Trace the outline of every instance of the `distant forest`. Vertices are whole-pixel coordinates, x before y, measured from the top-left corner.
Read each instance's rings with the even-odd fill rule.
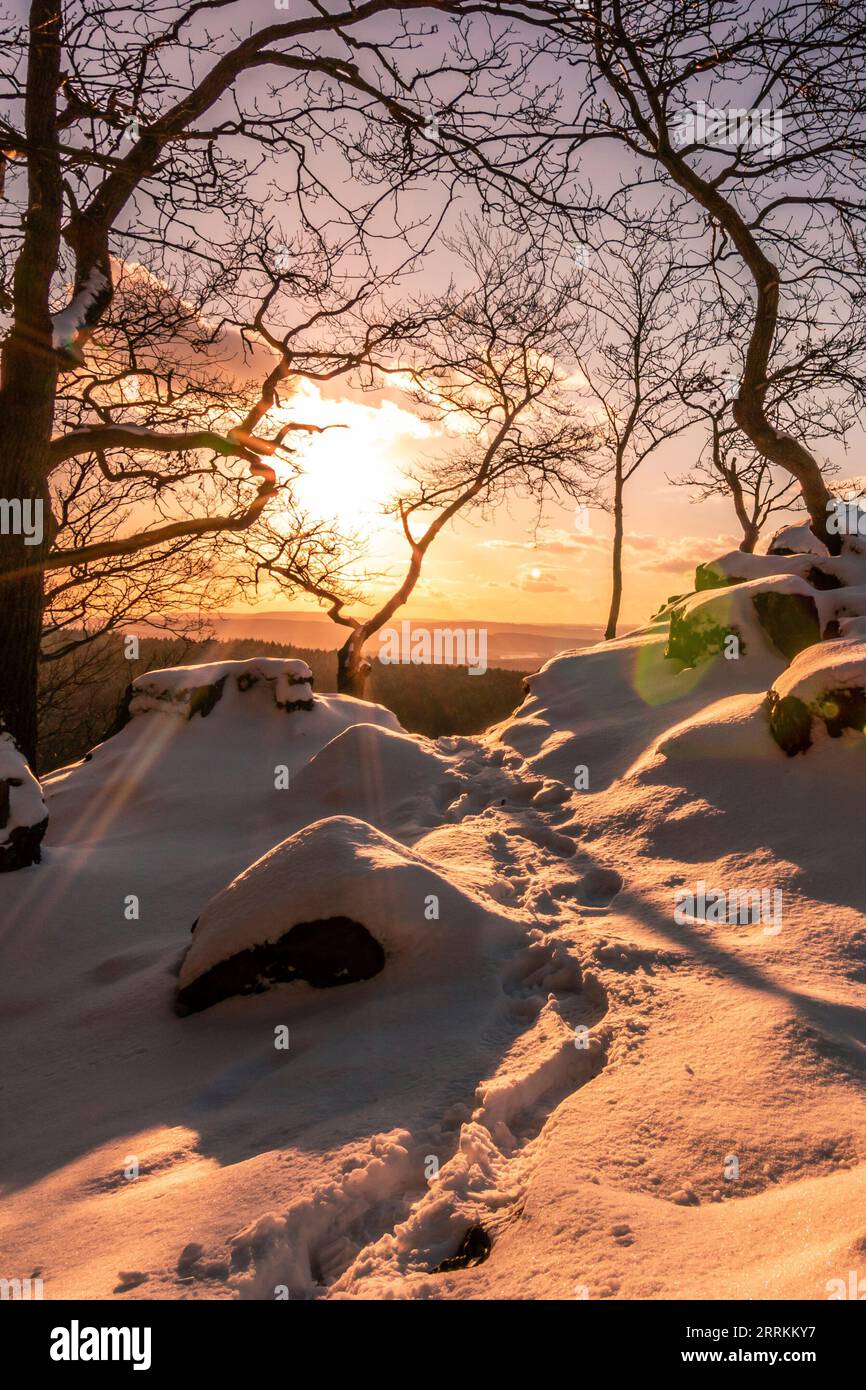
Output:
[[[149,670],[223,660],[242,660],[257,656],[305,659],[313,672],[315,692],[332,693],[336,691],[337,652],[250,639],[196,642],[180,639],[141,638],[138,661],[125,658],[123,638],[118,635],[94,640],[42,665],[40,685],[40,729],[38,771],[43,774],[81,758],[110,731],[130,680]],[[465,667],[382,665],[375,661],[367,686],[368,699],[392,710],[406,730],[431,737],[476,734],[509,715],[522,701],[524,672],[495,668],[471,677]],[[64,633],[65,644],[76,635]]]

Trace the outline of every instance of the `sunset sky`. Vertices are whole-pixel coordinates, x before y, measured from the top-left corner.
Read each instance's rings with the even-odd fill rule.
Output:
[[[541,526],[531,506],[515,499],[490,518],[462,515],[436,540],[403,616],[536,623],[599,624],[605,622],[610,593],[610,516],[601,510],[590,511],[588,531],[575,525],[574,504],[549,503]],[[299,490],[300,501],[312,515],[335,518],[365,540],[368,567],[399,581],[406,569],[406,546],[397,524],[380,516],[381,507],[399,487],[401,470],[421,455],[434,456],[443,438],[413,411],[411,400],[395,389],[367,396],[352,390],[343,378],[323,387],[301,382],[287,415],[313,423],[346,425],[312,440],[305,451],[306,477]],[[659,450],[627,485],[625,510],[624,591],[620,628],[644,622],[665,597],[692,589],[695,565],[737,546],[740,535],[730,500],[719,497],[694,503],[687,489],[668,482],[694,465],[704,439],[697,426]],[[440,237],[426,256],[413,288],[429,294],[443,290],[453,272],[453,258]],[[420,223],[440,209],[444,194],[434,174],[414,179],[405,203]],[[617,179],[624,154],[612,162],[606,149],[590,147],[583,153],[581,168],[602,194]],[[276,169],[258,172],[250,182],[278,229],[284,201],[274,196],[283,172],[278,159]],[[326,142],[315,153],[324,177],[340,190],[352,186],[343,157]],[[815,452],[840,464],[843,477],[860,471],[863,435],[849,442],[849,457],[815,439]],[[461,191],[442,223],[442,235],[454,232],[462,215],[478,213],[478,200],[470,187]],[[315,599],[273,592],[262,595],[260,609],[319,611]],[[381,600],[394,586],[377,581],[368,590],[372,604]],[[405,249],[384,240],[377,250],[402,260]],[[287,244],[296,228],[289,209],[283,230]],[[778,517],[762,538],[762,546],[784,518]],[[719,343],[720,360],[727,356],[729,344]],[[291,174],[291,161],[285,161],[285,178]]]
[[[579,529],[573,503],[549,504],[543,525],[535,530],[535,512],[528,504],[516,501],[487,521],[478,516],[463,516],[436,541],[405,615],[418,618],[470,618],[509,622],[595,624],[605,621],[609,595],[611,517],[599,509],[589,511],[589,531]],[[298,492],[310,513],[330,516],[368,538],[369,568],[401,575],[406,558],[405,544],[396,524],[380,515],[381,504],[399,485],[402,466],[442,443],[434,427],[414,414],[409,401],[394,390],[386,398],[352,395],[343,384],[330,386],[326,397],[316,384],[304,383],[293,403],[293,414],[312,423],[348,425],[316,438],[305,453],[306,476]],[[737,546],[739,537],[731,503],[721,498],[692,503],[688,490],[667,482],[690,466],[702,443],[698,428],[659,451],[634,477],[627,492],[623,625],[641,624],[668,595],[692,589],[695,564]],[[264,599],[261,608],[316,611],[315,601],[300,595]],[[385,585],[372,585],[369,593],[382,597]]]

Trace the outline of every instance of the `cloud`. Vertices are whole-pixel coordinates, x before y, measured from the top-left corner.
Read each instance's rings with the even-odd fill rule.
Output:
[[[686,556],[664,556],[656,560],[637,566],[642,572],[675,573],[692,573],[696,567],[696,561]]]
[[[656,535],[646,535],[634,534],[625,536],[624,548],[641,551],[646,550],[653,550],[657,551],[665,543],[665,538],[661,538]]]
[[[563,529],[540,529],[525,540],[516,540],[504,538],[493,539],[482,542],[481,548],[493,550],[516,550],[528,554],[576,554],[609,549],[610,537],[602,534],[577,532],[573,533]]]
[[[636,568],[642,572],[679,574],[691,571],[698,565],[736,548],[740,542],[738,537],[723,534],[716,536],[686,536],[679,538],[661,538],[657,548],[660,552],[656,558],[646,559],[637,564]]]
[[[525,592],[534,593],[563,593],[568,592],[568,586],[560,583],[555,573],[537,566],[522,568],[513,582],[514,586]]]
[[[690,535],[672,537],[641,533],[626,534],[624,545],[627,569],[633,572],[681,574],[693,570],[697,565],[738,547],[739,538],[729,534],[710,536]],[[570,555],[574,564],[594,554],[609,555],[611,546],[610,535],[571,533],[563,529],[539,530],[534,538],[524,541],[502,538],[483,541],[481,548],[488,550],[512,550],[534,557]],[[533,588],[536,592],[563,591],[563,586],[556,584],[552,590],[540,586],[545,581],[533,580],[531,586],[520,581],[520,587]],[[522,571],[524,578],[536,568],[529,561]],[[552,576],[549,570],[544,572],[549,580]]]

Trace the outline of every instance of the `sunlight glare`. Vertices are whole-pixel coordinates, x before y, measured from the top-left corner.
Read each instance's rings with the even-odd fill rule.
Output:
[[[435,433],[430,425],[411,412],[386,399],[370,405],[346,398],[334,400],[324,398],[315,383],[305,383],[283,409],[284,417],[318,425],[347,425],[312,437],[299,456],[303,471],[296,488],[299,504],[313,516],[335,521],[365,535],[385,525],[380,509],[400,488],[403,467],[411,463],[418,443],[429,438]]]

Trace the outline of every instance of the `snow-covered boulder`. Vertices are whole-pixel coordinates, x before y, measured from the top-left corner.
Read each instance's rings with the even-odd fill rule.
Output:
[[[845,583],[856,582],[863,572],[861,566],[852,566],[840,557],[817,556],[813,553],[791,553],[758,555],[736,550],[697,567],[695,581],[696,591],[714,590],[762,578],[770,578],[780,575],[793,575],[806,581],[813,589],[824,590],[839,588]]]
[[[151,671],[138,676],[132,683],[128,707],[130,716],[152,710],[175,714],[188,720],[198,715],[206,717],[221,699],[227,682],[231,681],[239,691],[244,692],[258,685],[269,688],[278,707],[289,711],[313,708],[312,673],[306,662],[295,659],[257,657],[241,661],[221,661],[216,663]]]
[[[821,638],[822,628],[817,596],[806,581],[791,575],[777,575],[731,586],[723,590],[697,593],[673,608],[670,619],[670,632],[666,655],[690,667],[725,653],[732,660],[747,657],[756,649],[766,651],[769,645],[788,659]]]
[[[800,554],[808,554],[825,557],[829,554],[826,545],[815,536],[808,521],[798,524],[785,526],[776,531],[767,548],[767,555],[786,556]]]
[[[862,736],[866,731],[866,637],[852,635],[813,646],[802,652],[773,684],[767,700],[773,737],[789,756],[806,751],[824,734],[836,739],[848,730]]]
[[[736,549],[696,567],[695,590],[717,589],[757,579],[786,574],[797,576],[819,591],[837,589],[844,586],[866,584],[866,513],[861,513],[857,504],[838,501],[828,516],[828,528],[840,536],[840,554],[830,555],[826,545],[815,536],[807,520],[780,528],[771,539],[765,554],[753,554]]]
[[[40,861],[41,853],[40,847],[47,825],[48,817],[40,786],[10,733],[0,730],[0,872],[24,868]]]
[[[410,955],[416,965],[434,940],[447,940],[453,960],[467,948],[466,932],[476,940],[498,930],[507,939],[519,940],[520,928],[488,913],[485,904],[454,884],[427,861],[361,820],[348,816],[335,816],[312,824],[281,842],[237,877],[207,904],[194,927],[193,939],[179,974],[177,1008],[183,1014],[198,1011],[232,996],[259,992],[274,983],[303,980],[315,987],[350,984],[380,973],[388,956]]]

